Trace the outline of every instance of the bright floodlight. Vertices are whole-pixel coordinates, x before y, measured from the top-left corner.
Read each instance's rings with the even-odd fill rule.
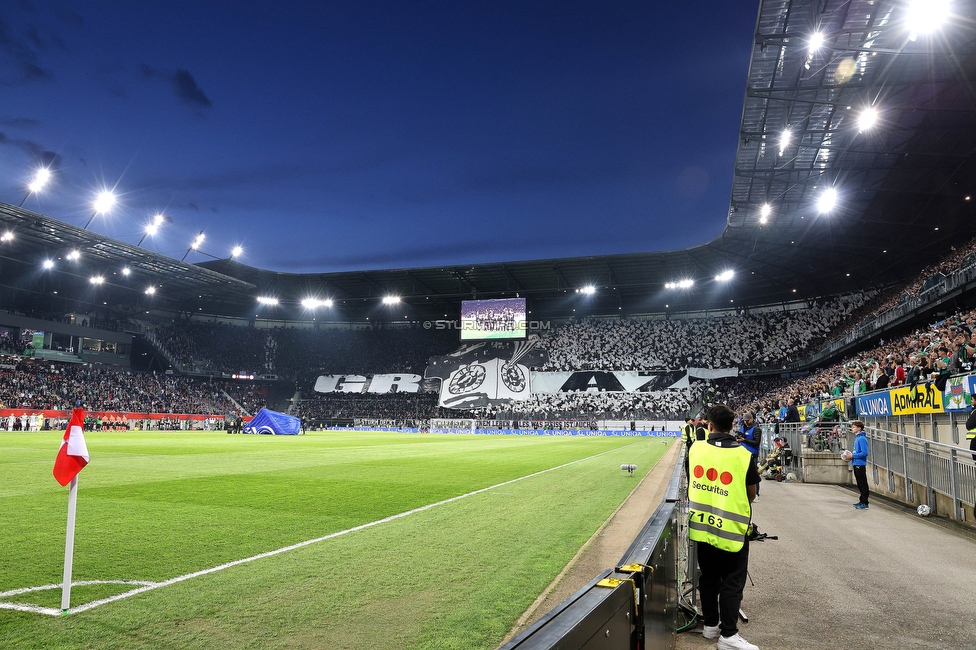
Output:
[[[14,239],[14,235],[12,231],[7,231],[0,235],[0,241],[5,242],[11,241]]]
[[[278,298],[272,297],[258,296],[257,301],[258,303],[264,305],[270,305],[272,306],[279,304]]]
[[[766,203],[761,206],[760,211],[760,223],[766,223],[771,213],[772,209],[770,204]]]
[[[37,193],[43,190],[50,179],[51,173],[48,168],[41,167],[36,170],[34,179],[29,183],[28,188],[31,193]]]
[[[908,5],[905,18],[906,24],[910,32],[910,40],[916,40],[918,34],[930,33],[940,27],[949,18],[949,0],[912,0]]]
[[[45,270],[49,270],[53,268],[54,264],[53,260],[47,259],[42,264],[42,265]]]
[[[231,257],[238,257],[243,254],[243,249],[242,247],[238,245],[233,248],[231,252]]]
[[[197,236],[190,245],[191,249],[196,250],[200,247],[205,239],[205,234],[202,232],[197,235]]]
[[[110,191],[104,190],[98,194],[93,204],[94,212],[97,214],[107,213],[112,209],[116,201],[116,196]]]
[[[381,302],[385,305],[392,305],[400,303],[400,298],[397,296],[384,296]]]
[[[100,276],[93,276],[89,279],[92,284],[99,285],[103,283],[104,281],[104,277]]]
[[[596,288],[592,285],[588,285],[581,288],[580,292],[584,294],[591,295],[595,293],[596,292]]]
[[[786,149],[790,144],[792,137],[792,133],[790,128],[786,128],[782,133],[779,140],[779,153],[783,154]]]
[[[128,267],[123,267],[121,271],[124,277],[125,276],[129,276],[131,272],[130,268]]]
[[[715,276],[715,280],[722,282],[731,280],[734,275],[734,271],[730,269],[725,271]]]
[[[808,52],[812,54],[817,51],[823,46],[825,38],[823,32],[814,32],[810,37],[808,41]]]
[[[154,286],[149,286],[144,292],[148,295],[152,295],[155,293],[156,289]]]
[[[332,299],[325,299],[323,300],[315,298],[306,298],[301,301],[302,306],[308,309],[315,309],[319,307],[332,307],[333,303]]]
[[[819,213],[829,213],[835,208],[838,199],[837,192],[834,188],[827,188],[820,196],[817,201],[817,208]]]
[[[682,279],[677,284],[678,288],[691,288],[694,284],[694,279]]]
[[[73,250],[66,255],[67,259],[71,261],[77,261],[80,257],[80,252],[76,250]]]
[[[858,130],[862,132],[870,129],[876,125],[878,118],[878,112],[876,108],[872,107],[868,107],[861,112],[858,118]]]

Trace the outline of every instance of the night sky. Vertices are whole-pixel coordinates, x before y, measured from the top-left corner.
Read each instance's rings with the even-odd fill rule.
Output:
[[[8,0],[0,4],[0,201],[18,205],[37,162],[47,161],[58,173],[45,192],[28,197],[25,207],[82,227],[92,214],[91,201],[101,186],[116,187],[120,201],[110,215],[95,217],[91,229],[135,244],[156,211],[171,218],[156,237],[147,237],[143,246],[180,259],[196,232],[206,231],[202,252],[225,258],[236,243],[245,247],[242,263],[291,273],[427,266],[667,250],[702,244],[721,234],[725,224],[757,5],[752,2],[502,2],[122,2],[53,3],[30,0]],[[210,259],[194,251],[187,261]]]

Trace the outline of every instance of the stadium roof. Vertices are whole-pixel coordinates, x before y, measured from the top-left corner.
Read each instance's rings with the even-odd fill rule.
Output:
[[[902,282],[974,235],[976,180],[976,16],[971,3],[954,3],[956,13],[931,32],[908,22],[908,3],[898,0],[767,0],[760,4],[747,83],[726,229],[720,237],[702,246],[676,251],[459,266],[318,274],[290,274],[254,269],[226,259],[191,266],[12,206],[0,206],[0,224],[13,230],[17,242],[0,242],[4,287],[36,297],[51,295],[52,282],[96,304],[107,290],[120,308],[142,309],[149,301],[132,279],[117,276],[124,263],[143,281],[162,285],[155,304],[185,311],[280,318],[311,317],[298,303],[308,297],[336,300],[334,315],[318,314],[325,319],[355,320],[369,316],[386,319],[456,316],[459,299],[524,296],[537,317],[717,309],[791,301]],[[110,285],[93,290],[86,274],[59,267],[54,279],[39,275],[40,259],[75,247],[112,277]],[[836,191],[836,206],[824,212],[817,208],[826,189]],[[274,296],[281,304],[255,311],[257,296]],[[394,309],[380,306],[381,297],[397,294],[403,301]],[[870,129],[861,119],[865,109],[874,108],[877,121]],[[695,280],[691,288],[666,288],[667,283]],[[721,282],[714,277],[729,269],[733,278]],[[596,287],[592,295],[577,292],[585,286]]]

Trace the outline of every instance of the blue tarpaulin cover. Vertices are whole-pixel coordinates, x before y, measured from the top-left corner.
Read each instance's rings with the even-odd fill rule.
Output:
[[[291,435],[298,435],[301,431],[301,423],[299,418],[282,413],[263,408],[243,428],[243,433],[262,434]]]

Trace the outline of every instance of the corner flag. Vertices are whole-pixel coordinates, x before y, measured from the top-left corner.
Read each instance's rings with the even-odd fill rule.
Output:
[[[53,475],[62,486],[66,486],[88,463],[90,458],[83,433],[84,415],[84,409],[76,407],[73,411],[53,468]]]

